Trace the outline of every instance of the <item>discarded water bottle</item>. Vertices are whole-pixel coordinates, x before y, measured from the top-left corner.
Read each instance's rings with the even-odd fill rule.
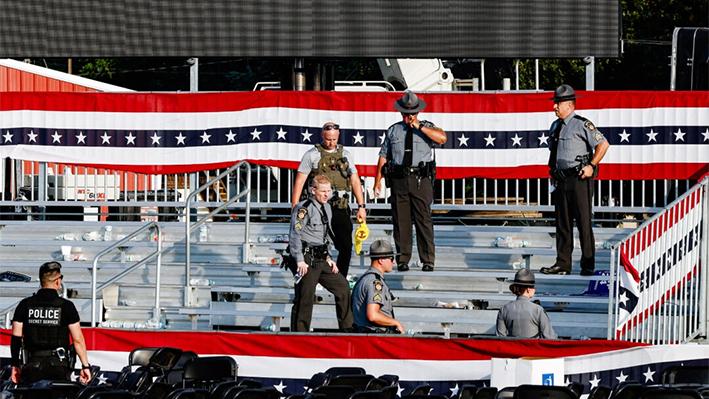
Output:
[[[66,233],[58,236],[55,238],[58,240],[72,241],[76,239],[76,235],[72,233]]]
[[[275,237],[271,236],[262,236],[258,237],[258,242],[261,243],[270,243],[275,242]]]
[[[607,242],[596,242],[596,243],[595,247],[598,249],[609,249],[611,248],[611,244]]]
[[[512,268],[516,270],[519,269],[525,268],[526,267],[526,263],[521,261],[517,261],[512,263]]]
[[[511,237],[507,236],[508,237],[498,237],[492,242],[492,246],[497,247],[510,247],[510,245],[512,241]]]
[[[146,327],[150,329],[163,329],[164,327],[163,323],[159,320],[155,318],[150,318],[146,323]]]
[[[106,321],[102,323],[103,328],[104,327],[115,328],[122,328],[123,326],[123,322],[121,321],[111,320],[113,321]]]
[[[205,279],[199,279],[193,278],[195,279],[190,279],[190,285],[195,286],[209,286],[214,285],[214,281],[213,280]]]
[[[121,301],[121,304],[125,306],[135,306],[137,305],[137,301],[125,299]]]
[[[133,254],[131,255],[126,255],[125,257],[126,261],[139,261],[143,258],[142,257],[141,255]]]
[[[293,278],[294,285],[296,285],[302,280],[303,276],[300,272],[299,272],[295,274]]]
[[[409,329],[408,331],[407,329],[407,334],[410,335],[422,334],[422,330],[414,329]]]
[[[262,325],[261,328],[262,331],[268,331],[273,332],[277,331],[275,324],[271,324],[267,325]]]
[[[424,285],[419,283],[419,285],[418,283],[415,287],[415,290],[423,290],[425,288]]]
[[[142,322],[136,322],[132,324],[133,325],[128,328],[143,329],[147,329],[148,327],[146,323]],[[128,323],[130,324],[132,323]]]
[[[253,263],[260,264],[275,264],[277,263],[276,258],[264,257],[254,257],[253,259]]]
[[[508,245],[509,247],[520,248],[524,248],[530,246],[531,243],[527,241],[521,240],[511,240]]]
[[[209,233],[208,229],[209,229],[207,225],[201,225],[199,229],[199,242],[207,242],[209,237],[208,238]]]
[[[99,237],[99,233],[97,232],[90,232],[83,234],[81,237],[83,241],[96,241]]]
[[[103,235],[102,237],[103,241],[112,241],[113,237],[112,236],[112,226],[105,226]]]

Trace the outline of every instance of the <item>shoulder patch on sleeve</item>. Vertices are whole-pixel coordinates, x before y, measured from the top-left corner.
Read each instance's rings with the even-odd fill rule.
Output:
[[[381,293],[383,289],[383,283],[379,280],[374,280],[373,283],[373,287],[375,291],[376,292]]]
[[[380,303],[382,302],[382,298],[380,294],[377,294],[371,299],[375,302],[380,302]]]
[[[595,131],[596,129],[592,122],[587,120],[586,120],[584,124],[585,127],[591,131]]]
[[[308,212],[306,208],[304,207],[300,207],[297,212],[296,219],[299,221],[303,221],[306,216]]]
[[[303,227],[301,223],[300,222],[296,222],[295,226],[294,224],[294,229],[298,230],[302,230],[302,226]]]
[[[599,142],[605,139],[603,135],[597,130],[596,129],[595,138],[597,142]]]

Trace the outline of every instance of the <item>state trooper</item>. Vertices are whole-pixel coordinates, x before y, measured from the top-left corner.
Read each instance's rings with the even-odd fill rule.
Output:
[[[377,240],[370,245],[371,266],[359,279],[353,290],[352,304],[356,331],[363,333],[398,333],[403,334],[405,330],[401,322],[395,319],[392,303],[392,295],[384,279],[384,274],[393,270],[395,256],[400,254],[394,252],[392,245],[386,240]]]
[[[565,84],[557,88],[553,97],[555,114],[559,118],[551,125],[550,134],[551,139],[549,165],[552,182],[555,213],[557,258],[553,266],[540,268],[542,274],[550,274],[569,275],[572,269],[573,235],[573,224],[575,219],[577,225],[582,253],[580,263],[581,275],[593,275],[595,268],[595,240],[592,228],[592,200],[594,191],[593,180],[598,174],[598,166],[609,147],[608,141],[592,122],[575,113],[576,96],[572,87]]]
[[[326,122],[321,131],[322,143],[316,145],[305,153],[298,168],[292,195],[292,209],[300,201],[306,199],[301,195],[306,184],[318,175],[325,175],[330,179],[333,192],[329,201],[332,209],[332,216],[331,223],[334,236],[334,246],[338,250],[337,265],[339,271],[346,279],[349,269],[353,244],[352,234],[353,228],[349,203],[350,191],[354,196],[358,205],[358,209],[356,217],[359,222],[366,222],[366,209],[361,181],[351,153],[338,143],[341,127],[333,122]]]
[[[57,262],[48,262],[41,265],[39,270],[40,290],[32,296],[24,299],[20,302],[15,311],[12,324],[11,351],[11,363],[12,367],[11,380],[19,385],[29,385],[40,380],[68,380],[74,368],[75,357],[77,354],[81,362],[80,382],[87,383],[91,376],[91,367],[88,361],[85,341],[81,329],[79,316],[74,303],[57,295],[63,280],[61,272],[61,264]],[[20,359],[24,343],[24,366]]]
[[[548,316],[543,308],[538,304],[531,302],[535,292],[535,278],[533,272],[528,269],[521,269],[516,273],[513,281],[509,288],[517,296],[516,300],[503,306],[498,313],[496,325],[496,335],[502,337],[531,338],[556,339],[557,337],[552,327]]]
[[[426,107],[426,103],[413,92],[408,91],[394,103],[394,108],[401,113],[402,121],[392,125],[388,128],[380,150],[373,190],[376,197],[381,195],[381,177],[386,177],[386,185],[391,188],[391,203],[395,245],[400,254],[397,260],[398,270],[403,272],[409,270],[408,264],[411,258],[413,241],[412,219],[416,228],[418,253],[423,266],[422,271],[433,271],[435,262],[434,228],[431,213],[431,204],[433,200],[433,183],[435,179],[436,165],[432,149],[433,145],[443,145],[447,140],[446,133],[431,122],[418,120],[418,114]]]
[[[289,241],[289,248],[290,254],[297,263],[297,269],[295,289],[295,295],[291,315],[291,331],[309,332],[312,316],[316,286],[319,283],[334,295],[339,330],[351,331],[353,322],[349,284],[346,279],[339,271],[336,264],[330,257],[328,247],[332,240],[332,231],[330,226],[331,214],[331,207],[328,201],[331,191],[330,179],[323,175],[313,177],[310,188],[311,197],[297,204],[292,214]]]

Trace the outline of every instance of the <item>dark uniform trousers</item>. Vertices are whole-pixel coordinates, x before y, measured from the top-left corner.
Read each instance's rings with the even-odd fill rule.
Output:
[[[396,262],[403,265],[411,260],[413,235],[412,218],[417,231],[417,243],[420,260],[424,263],[435,264],[435,252],[433,224],[430,207],[433,200],[433,189],[431,180],[427,177],[422,177],[419,184],[418,176],[411,175],[400,178],[390,178],[392,195],[392,215],[394,227],[394,238],[397,249],[401,253]]]
[[[70,380],[70,376],[73,370],[69,366],[69,360],[61,360],[56,356],[31,357],[31,354],[29,359],[22,367],[20,386],[29,386],[38,381],[43,380]]]
[[[349,284],[346,279],[340,273],[334,274],[327,261],[318,259],[311,261],[310,254],[305,254],[305,262],[309,264],[308,272],[304,275],[299,283],[295,285],[295,296],[291,313],[291,331],[309,332],[312,316],[316,287],[319,283],[334,295],[338,325],[341,330],[350,329],[354,322],[351,306],[351,296]]]
[[[580,264],[582,270],[593,272],[595,268],[595,242],[591,220],[592,200],[594,191],[592,178],[581,179],[577,176],[570,176],[557,183],[557,187],[554,192],[555,210],[557,258],[555,265],[570,272],[572,268],[572,253],[574,248],[573,225],[574,220],[576,221],[582,252]]]
[[[346,278],[349,270],[351,260],[353,243],[352,235],[353,227],[351,216],[351,211],[349,207],[342,209],[332,206],[332,215],[331,226],[334,236],[334,247],[338,250],[338,254],[336,263],[340,273]]]

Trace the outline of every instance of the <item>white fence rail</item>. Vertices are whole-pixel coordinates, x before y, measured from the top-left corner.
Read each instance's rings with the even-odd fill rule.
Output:
[[[709,205],[708,200],[709,176],[700,183],[642,225],[613,249],[615,258],[612,262],[614,281],[613,315],[615,322],[615,332],[609,332],[609,339],[613,333],[616,339],[655,344],[678,344],[685,343],[698,336],[705,336],[707,332],[707,274],[706,265],[709,255],[707,240],[709,233]]]
[[[0,165],[0,189],[2,193],[0,205],[16,207],[19,213],[22,207],[41,213],[44,207],[54,206],[117,207],[112,213],[133,213],[135,207],[152,206],[179,210],[184,207],[186,198],[202,184],[222,172],[217,170],[171,175],[153,175],[39,162],[25,162],[6,159]],[[452,180],[437,180],[433,210],[488,211],[521,211],[552,212],[553,208],[547,179],[500,179],[467,178]],[[683,180],[652,180],[644,181],[600,180],[595,182],[594,207],[597,219],[622,219],[628,215],[655,214],[689,189],[694,182]],[[251,202],[258,208],[290,208],[295,171],[255,165],[251,169]],[[246,180],[245,170],[222,179],[206,190],[199,198],[202,207],[218,206],[239,191]],[[364,186],[371,209],[388,208],[387,198],[372,198],[373,178],[364,178]],[[244,207],[237,202],[235,208]]]

